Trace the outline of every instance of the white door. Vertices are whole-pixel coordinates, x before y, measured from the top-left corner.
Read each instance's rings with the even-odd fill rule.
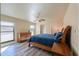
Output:
[[[44,32],[44,25],[40,25],[40,34],[43,34]]]

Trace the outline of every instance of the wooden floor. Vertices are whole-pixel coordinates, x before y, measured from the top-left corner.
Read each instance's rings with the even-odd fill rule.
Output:
[[[33,47],[28,47],[28,42],[24,42],[22,43],[18,43],[12,44],[2,48],[2,51],[5,47],[5,50],[1,52],[1,56],[56,56],[57,54],[46,51],[39,48],[34,47],[32,46]]]

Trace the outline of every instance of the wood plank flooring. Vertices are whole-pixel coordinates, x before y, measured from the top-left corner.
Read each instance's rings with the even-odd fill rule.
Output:
[[[17,43],[6,46],[8,48],[4,50],[6,51],[1,52],[1,56],[51,56],[56,54],[54,54],[43,50],[39,48],[38,48],[31,46],[33,47],[28,47],[28,42],[27,41],[22,43]],[[5,48],[4,46],[2,49]]]

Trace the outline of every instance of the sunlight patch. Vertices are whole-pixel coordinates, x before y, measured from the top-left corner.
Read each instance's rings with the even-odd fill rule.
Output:
[[[9,46],[7,46],[2,48],[1,49],[1,53],[5,51]]]

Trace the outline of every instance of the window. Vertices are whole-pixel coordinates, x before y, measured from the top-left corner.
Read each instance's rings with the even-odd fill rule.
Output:
[[[35,26],[33,25],[30,26],[30,31],[32,34],[33,36],[34,34]]]
[[[14,36],[14,23],[9,22],[1,21],[1,33],[0,31],[1,38],[1,42],[4,42],[9,41],[15,39],[13,38]]]

